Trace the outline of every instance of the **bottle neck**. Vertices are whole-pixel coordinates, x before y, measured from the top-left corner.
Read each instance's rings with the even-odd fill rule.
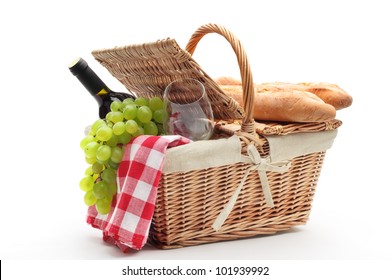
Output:
[[[70,66],[70,71],[72,72],[88,91],[92,96],[99,100],[104,99],[111,90],[107,86],[97,75],[88,65],[81,57],[71,68]]]
[[[111,91],[105,84],[96,74],[91,68],[87,67],[84,71],[80,72],[76,77],[83,85],[88,91],[91,95],[92,95],[97,99],[102,99]]]

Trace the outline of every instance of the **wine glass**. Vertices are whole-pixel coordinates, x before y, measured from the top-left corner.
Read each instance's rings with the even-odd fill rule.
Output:
[[[212,109],[203,84],[197,80],[188,78],[171,82],[166,88],[164,92],[164,107],[166,114],[163,122],[165,133],[170,134],[181,135],[194,141],[203,140],[207,140],[212,136],[214,127],[214,119]]]

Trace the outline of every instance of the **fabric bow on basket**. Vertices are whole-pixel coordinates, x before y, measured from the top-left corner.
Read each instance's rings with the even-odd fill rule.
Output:
[[[248,168],[245,173],[239,185],[224,208],[220,213],[217,218],[214,222],[212,226],[214,230],[219,231],[225,221],[231,212],[234,206],[244,184],[250,172],[257,169],[260,180],[262,187],[264,197],[266,202],[269,207],[274,207],[274,204],[267,176],[266,171],[278,172],[279,173],[284,173],[288,171],[291,165],[291,162],[286,160],[286,161],[275,162],[271,163],[269,158],[262,158],[254,145],[250,144],[248,147],[248,156],[242,157],[243,162],[254,164]]]
[[[157,189],[162,172],[162,168],[167,148],[190,143],[190,140],[179,135],[165,136],[151,136],[143,135],[135,138],[126,146],[124,155],[117,172],[117,179],[119,188],[113,209],[106,215],[100,215],[93,206],[88,208],[87,222],[94,227],[103,230],[103,239],[107,242],[117,245],[124,253],[130,249],[140,250],[145,244],[148,238],[149,230],[154,211],[157,194]]]

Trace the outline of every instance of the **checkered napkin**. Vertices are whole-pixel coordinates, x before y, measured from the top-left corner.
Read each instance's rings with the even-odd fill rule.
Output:
[[[94,227],[103,230],[103,240],[116,245],[124,252],[128,251],[130,248],[139,250],[143,247],[147,240],[150,226],[154,211],[158,185],[162,172],[162,168],[167,148],[189,143],[190,140],[179,135],[165,136],[149,136],[143,135],[135,138],[127,145],[125,150],[124,155],[117,172],[117,179],[119,190],[113,201],[113,208],[108,215],[102,215],[98,214],[94,206],[88,208],[87,222]]]

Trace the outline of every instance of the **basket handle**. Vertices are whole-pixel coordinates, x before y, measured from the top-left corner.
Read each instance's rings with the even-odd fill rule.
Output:
[[[203,36],[209,33],[216,33],[223,36],[231,45],[236,55],[238,63],[240,70],[243,92],[243,101],[245,113],[242,123],[241,127],[241,131],[253,134],[255,134],[254,125],[253,113],[254,105],[254,92],[253,79],[251,70],[250,65],[246,53],[239,40],[228,30],[224,27],[220,25],[214,24],[207,24],[200,27],[194,32],[186,46],[186,50],[192,55],[198,43]]]

